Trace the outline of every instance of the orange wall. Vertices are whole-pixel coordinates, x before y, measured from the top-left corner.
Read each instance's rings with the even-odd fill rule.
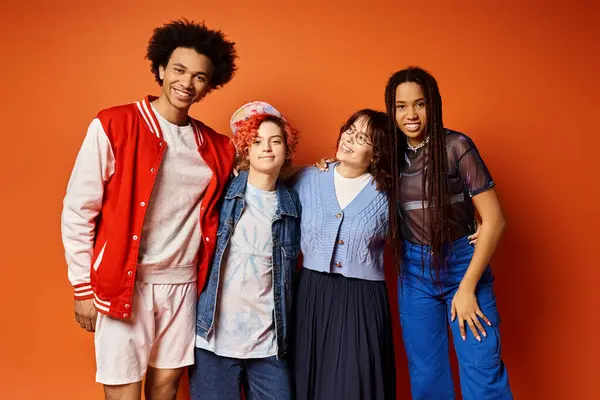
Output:
[[[76,2],[16,1],[2,6],[0,65],[3,88],[0,97],[0,124],[3,153],[0,159],[0,249],[1,259],[0,302],[3,306],[0,329],[0,399],[101,399],[102,389],[94,383],[93,335],[83,332],[73,320],[71,289],[67,280],[59,232],[61,202],[74,160],[88,123],[99,109],[137,99],[144,94],[158,92],[143,54],[153,27],[173,18],[205,19],[211,26],[221,28],[238,43],[240,69],[233,82],[193,108],[193,114],[224,133],[231,113],[244,102],[259,98],[274,103],[304,132],[297,159],[304,164],[333,153],[338,126],[348,114],[362,107],[384,108],[383,94],[387,76],[410,63],[426,67],[438,78],[444,100],[445,124],[473,136],[493,173],[510,225],[494,261],[497,294],[503,319],[503,352],[515,394],[518,399],[598,399],[598,335],[597,258],[598,190],[589,187],[598,183],[596,162],[598,97],[599,7],[576,1],[532,2],[406,2],[398,0],[364,2],[345,6],[304,2],[297,5],[280,1],[243,2],[198,1]],[[406,363],[400,341],[397,342],[399,393],[408,398]]]

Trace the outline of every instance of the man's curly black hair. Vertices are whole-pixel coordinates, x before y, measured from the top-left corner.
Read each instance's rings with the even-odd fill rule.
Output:
[[[237,69],[235,62],[237,56],[234,42],[226,40],[224,33],[220,31],[207,28],[204,22],[198,23],[184,19],[174,21],[155,29],[148,45],[146,57],[151,63],[151,68],[157,82],[162,85],[162,81],[159,75],[159,66],[166,67],[172,53],[176,48],[181,47],[193,49],[200,54],[204,55],[210,59],[214,66],[214,71],[211,77],[210,83],[213,89],[219,88],[230,81]]]

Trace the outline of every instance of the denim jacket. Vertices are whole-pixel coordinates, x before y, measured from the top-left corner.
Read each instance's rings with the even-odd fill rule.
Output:
[[[295,275],[300,243],[300,204],[297,193],[278,180],[276,188],[278,202],[272,225],[272,242],[273,246],[272,265],[275,327],[279,357],[284,356],[288,349],[288,341],[289,323],[291,316],[293,279]],[[215,255],[209,273],[209,277],[197,303],[197,311],[196,332],[200,336],[208,340],[208,334],[213,328],[223,256],[229,244],[232,235],[245,207],[245,193],[248,176],[248,171],[241,171],[238,176],[231,179],[225,193],[220,212]]]

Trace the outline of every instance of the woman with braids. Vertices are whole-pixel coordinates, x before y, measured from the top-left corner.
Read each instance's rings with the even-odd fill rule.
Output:
[[[355,399],[374,400],[395,399],[395,367],[392,326],[386,287],[384,280],[383,255],[388,229],[388,204],[386,192],[391,188],[390,163],[391,141],[386,113],[362,109],[353,115],[342,125],[337,144],[337,162],[324,174],[316,168],[305,169],[297,176],[295,187],[302,203],[301,224],[301,248],[303,255],[303,267],[300,272],[294,316],[294,369],[297,400],[350,400]]]
[[[385,94],[386,106],[393,131],[392,181],[389,190],[390,224],[395,260],[400,264],[399,291],[399,305],[404,344],[408,359],[413,399],[453,399],[454,395],[448,350],[448,323],[452,333],[458,360],[462,393],[465,400],[512,399],[507,373],[500,354],[499,317],[493,289],[493,274],[488,264],[504,230],[505,222],[491,176],[473,141],[465,135],[445,128],[442,119],[442,102],[436,80],[424,70],[412,67],[397,72],[389,79]],[[476,247],[469,245],[469,236],[476,230],[473,223],[475,211],[480,215],[481,223]]]

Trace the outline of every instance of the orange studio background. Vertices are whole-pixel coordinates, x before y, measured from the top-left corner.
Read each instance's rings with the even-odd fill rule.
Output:
[[[222,132],[228,132],[228,117],[244,102],[259,99],[274,103],[303,133],[296,161],[306,164],[333,153],[338,127],[347,115],[362,107],[384,108],[383,96],[386,79],[395,71],[413,63],[432,71],[441,86],[446,126],[467,133],[475,140],[495,178],[508,221],[508,229],[493,262],[502,326],[503,353],[516,399],[599,399],[598,271],[598,143],[600,8],[591,1],[377,1],[365,2],[211,1],[79,1],[2,1],[1,46],[0,155],[0,305],[0,399],[102,399],[102,388],[94,382],[93,336],[73,322],[72,299],[60,237],[61,204],[70,172],[89,122],[101,108],[129,102],[158,91],[143,54],[154,27],[180,17],[206,21],[209,26],[222,29],[237,43],[240,70],[231,83],[192,108],[192,114]],[[395,314],[399,399],[409,399],[406,361]],[[394,277],[388,279],[393,310],[397,313]]]

